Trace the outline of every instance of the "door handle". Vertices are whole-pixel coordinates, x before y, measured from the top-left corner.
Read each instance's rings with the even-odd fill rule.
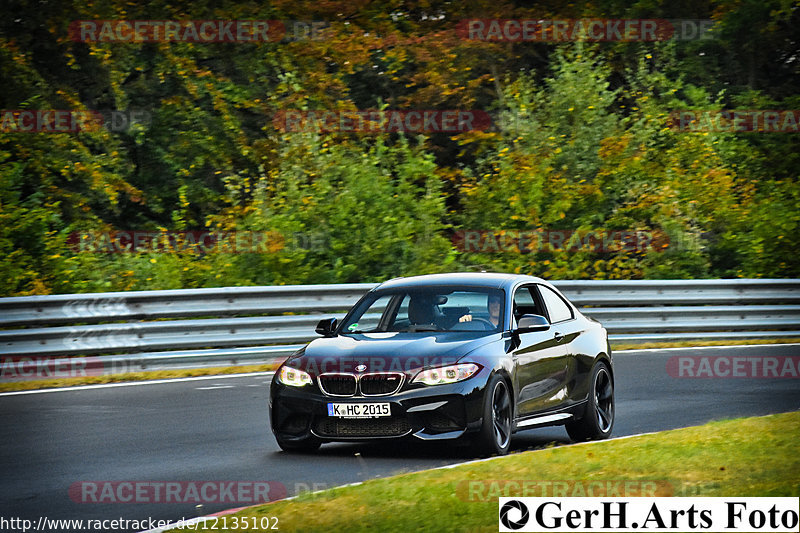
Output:
[[[558,343],[562,342],[564,340],[565,336],[559,332],[555,332],[554,336],[554,340]]]

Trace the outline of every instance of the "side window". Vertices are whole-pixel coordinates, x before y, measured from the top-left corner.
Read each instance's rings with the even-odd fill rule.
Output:
[[[410,295],[404,295],[396,311],[393,322],[388,329],[390,331],[395,331],[407,327],[410,323],[408,315],[408,309],[410,301]]]
[[[381,321],[386,319],[386,312],[391,299],[391,295],[385,295],[376,299],[360,317],[357,322],[351,321],[342,327],[345,332],[362,331],[364,332],[381,331]]]
[[[546,308],[548,311],[551,323],[557,323],[574,318],[571,308],[567,305],[561,297],[548,287],[540,285],[538,287]]]
[[[531,287],[527,286],[519,287],[514,294],[514,318],[517,322],[521,316],[525,314],[542,314],[531,291]]]

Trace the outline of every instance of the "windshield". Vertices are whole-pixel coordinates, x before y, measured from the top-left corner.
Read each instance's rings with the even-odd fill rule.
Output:
[[[341,329],[342,333],[452,331],[498,332],[502,327],[504,292],[499,289],[436,287],[401,289],[375,292],[363,301],[346,317]]]

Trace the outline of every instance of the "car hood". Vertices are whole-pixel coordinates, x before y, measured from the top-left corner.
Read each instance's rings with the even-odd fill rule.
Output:
[[[314,340],[296,355],[289,359],[286,364],[303,370],[312,375],[341,372],[386,372],[401,371],[407,374],[418,372],[420,369],[453,364],[474,350],[489,343],[502,341],[501,333],[488,334],[473,332],[447,332],[425,333],[386,332],[342,335],[331,338],[323,338]]]

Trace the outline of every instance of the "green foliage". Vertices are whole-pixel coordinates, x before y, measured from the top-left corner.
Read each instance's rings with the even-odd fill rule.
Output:
[[[507,129],[480,163],[477,176],[462,186],[462,223],[465,228],[497,231],[529,228],[544,233],[566,229],[584,232],[638,231],[653,241],[646,249],[573,246],[552,250],[540,243],[529,247],[531,253],[511,252],[469,255],[467,262],[488,265],[497,270],[532,273],[550,278],[628,279],[633,278],[683,278],[725,276],[797,275],[797,263],[783,253],[784,260],[766,267],[770,253],[791,244],[797,217],[792,198],[798,191],[796,183],[781,182],[780,191],[754,186],[751,179],[766,162],[748,154],[748,144],[735,134],[676,131],[667,126],[671,110],[720,108],[702,89],[664,76],[675,50],[668,46],[658,48],[658,55],[643,51],[635,68],[628,70],[623,95],[608,89],[608,69],[598,53],[578,45],[554,56],[553,74],[539,86],[531,76],[520,76],[503,91]],[[780,224],[772,219],[780,214]]]
[[[241,231],[270,231],[284,237],[272,253],[234,258],[234,264],[242,278],[258,284],[321,283],[376,281],[395,276],[446,270],[453,259],[449,243],[443,234],[444,200],[432,157],[402,138],[389,145],[383,138],[338,142],[333,138],[310,133],[286,134],[278,167],[255,183],[254,202],[241,209],[249,214],[235,226]]]
[[[791,2],[720,1],[711,6],[638,1],[621,6],[619,2],[540,3],[531,8],[508,2],[413,4],[326,1],[313,4],[280,0],[269,5],[194,3],[189,9],[160,0],[140,5],[114,0],[63,3],[48,7],[19,0],[12,16],[0,20],[0,110],[105,109],[146,111],[145,119],[120,132],[102,128],[74,133],[0,132],[0,295],[181,288],[233,285],[378,281],[400,275],[477,268],[530,273],[552,278],[597,278],[798,277],[798,133],[685,133],[667,127],[669,113],[683,109],[799,109]],[[671,43],[491,43],[462,39],[451,27],[473,17],[542,18],[713,18],[719,23],[712,39]],[[205,19],[328,20],[323,40],[258,43],[82,43],[67,38],[70,21],[79,20],[201,20]],[[295,109],[369,109],[492,109],[498,126],[493,131],[405,138],[401,135],[289,133],[275,126],[275,113]],[[69,245],[70,234],[115,231],[268,231],[269,241],[260,253],[86,253]],[[450,239],[458,230],[642,232],[654,241],[650,249],[536,248],[530,253],[463,253]]]

